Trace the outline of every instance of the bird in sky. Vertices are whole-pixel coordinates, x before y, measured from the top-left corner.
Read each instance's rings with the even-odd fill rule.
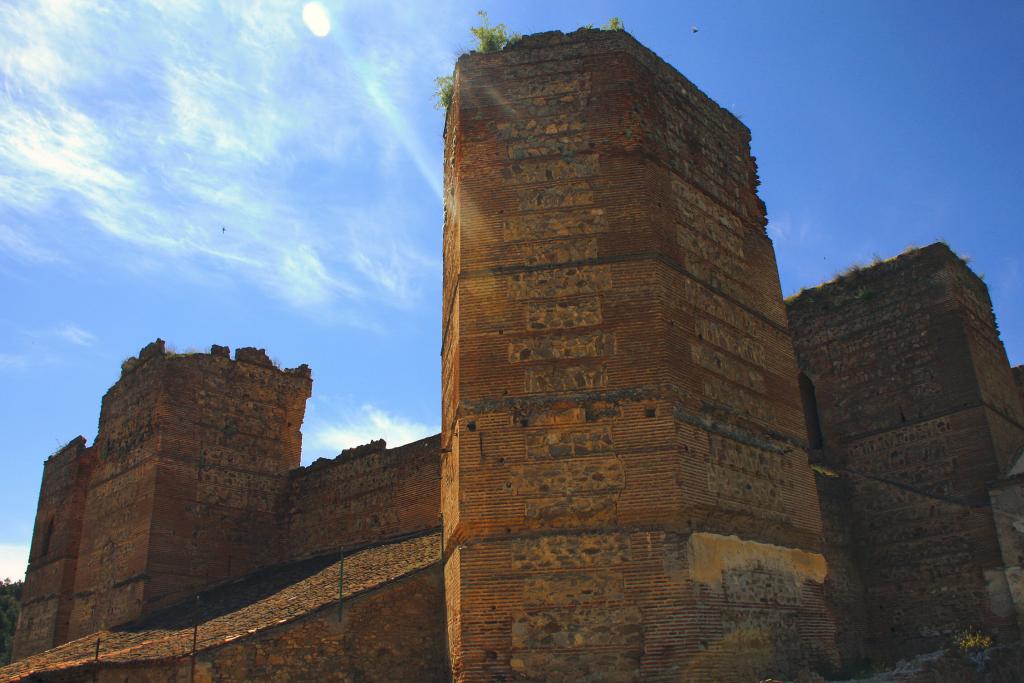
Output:
[[[692,25],[694,26],[691,26],[691,32],[694,34],[698,33],[699,30],[697,26],[696,25]]]

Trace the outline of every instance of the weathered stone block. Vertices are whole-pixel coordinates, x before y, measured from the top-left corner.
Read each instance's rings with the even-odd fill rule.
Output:
[[[622,600],[624,595],[623,578],[621,571],[607,571],[599,572],[594,571],[586,573],[569,573],[528,577],[523,584],[523,604],[529,606],[540,605],[573,604]]]
[[[561,268],[554,268],[518,273],[509,277],[509,297],[513,299],[531,299],[579,296],[595,293],[611,287],[611,272],[606,266],[572,266]]]
[[[525,435],[526,455],[532,459],[553,459],[611,452],[613,448],[612,432],[607,425],[583,429],[549,429],[542,432],[530,432]]]
[[[535,241],[566,237],[604,233],[608,230],[606,210],[602,208],[585,208],[539,213],[527,213],[506,219],[502,225],[502,235],[505,242]]]
[[[607,376],[605,366],[591,366],[575,365],[573,366],[536,367],[527,368],[526,373],[525,391],[530,392],[555,392],[574,391],[604,387],[607,383]]]
[[[604,332],[594,332],[574,336],[562,335],[542,337],[532,337],[509,343],[509,361],[514,362],[545,360],[555,360],[567,358],[580,358],[609,355],[615,351],[614,335]]]
[[[532,302],[527,305],[526,320],[527,328],[531,330],[561,329],[584,326],[590,326],[600,324],[602,320],[600,305],[597,299],[583,299],[575,302]]]
[[[562,493],[568,495],[618,489],[624,485],[624,470],[622,462],[619,458],[593,457],[580,460],[565,460],[544,462],[513,467],[511,481],[513,491],[519,495]]]
[[[567,569],[585,567],[618,565],[629,559],[629,546],[628,535],[621,533],[609,534],[578,534],[520,538],[515,539],[512,544],[510,568],[522,571],[563,568]]]

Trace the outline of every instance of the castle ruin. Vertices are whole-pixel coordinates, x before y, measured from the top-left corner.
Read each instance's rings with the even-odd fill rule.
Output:
[[[301,423],[312,380],[307,366],[282,371],[259,349],[173,355],[157,340],[124,364],[121,377],[104,397],[95,442],[79,437],[46,460],[12,665],[0,669],[1,681],[453,680],[458,681],[750,681],[839,668],[866,659],[883,662],[941,647],[955,631],[972,625],[1007,643],[1019,641],[1024,595],[1024,368],[1010,370],[985,285],[943,244],[914,250],[783,301],[747,127],[625,32],[582,30],[531,35],[504,51],[460,57],[446,123],[441,435],[396,448],[377,441],[300,468]]]

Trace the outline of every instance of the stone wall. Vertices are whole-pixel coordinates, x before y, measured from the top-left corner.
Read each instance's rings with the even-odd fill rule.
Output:
[[[796,367],[749,144],[749,130],[626,33],[585,31],[533,35],[500,53],[463,55],[456,68],[454,99],[446,122],[442,422],[442,484],[449,639],[456,681],[528,679],[609,681],[728,678],[792,672],[803,663],[834,659],[834,630],[822,597],[825,571],[817,494],[807,461]]]
[[[866,659],[865,639],[867,630],[867,619],[864,601],[864,587],[857,559],[857,548],[854,535],[855,522],[851,514],[851,484],[848,479],[834,470],[820,467],[816,479],[821,504],[823,525],[823,553],[828,564],[828,576],[826,582],[826,599],[836,623],[836,643],[845,667],[854,668]]]
[[[1024,404],[1024,365],[1013,367],[1013,372],[1014,378],[1022,404]]]
[[[44,650],[67,640],[81,537],[87,485],[96,460],[94,451],[86,447],[86,440],[80,435],[45,461],[43,475],[18,624],[12,648],[12,659],[18,659],[32,653]]]
[[[865,644],[872,658],[886,659],[942,647],[953,631],[974,625],[1007,639],[1017,637],[986,487],[1006,470],[1024,435],[1024,421],[1006,357],[997,334],[985,285],[945,245],[937,244],[849,274],[788,301],[790,320],[801,368],[814,385],[819,419],[824,444],[819,457],[848,481],[855,553],[864,586],[868,625]]]
[[[440,526],[440,475],[439,436],[435,436],[388,450],[383,440],[346,451],[333,460],[321,460],[290,473],[283,514],[280,547],[285,558],[292,560],[341,549],[371,544]]]
[[[990,491],[990,497],[1002,555],[1006,583],[1008,587],[1019,629],[1024,633],[1024,476],[1016,475],[1000,481],[993,485]]]

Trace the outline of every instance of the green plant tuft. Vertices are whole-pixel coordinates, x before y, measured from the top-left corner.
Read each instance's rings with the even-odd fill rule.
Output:
[[[992,637],[972,628],[967,628],[955,634],[953,640],[956,647],[962,654],[967,654],[992,647],[993,643]]]
[[[520,33],[509,32],[505,24],[501,23],[490,27],[488,16],[485,11],[481,10],[476,13],[481,17],[481,25],[469,29],[479,43],[472,52],[485,53],[498,52],[519,41],[522,37]],[[436,90],[434,94],[436,99],[435,108],[447,110],[451,105],[454,92],[454,74],[446,76],[440,76],[435,79]]]
[[[481,25],[470,29],[471,33],[478,39],[478,45],[475,52],[486,53],[497,52],[514,43],[522,38],[521,34],[515,33],[509,33],[505,24],[501,23],[490,27],[488,16],[485,11],[481,10],[476,13],[481,17]]]
[[[437,99],[435,105],[435,109],[448,109],[451,105],[454,92],[454,75],[449,76],[440,76],[434,79],[437,89],[434,94]]]
[[[602,26],[602,30],[611,31],[624,31],[624,25],[622,21],[619,17],[612,17],[606,24]]]
[[[833,469],[819,463],[812,463],[810,466],[813,471],[826,477],[831,478],[839,478],[840,474]]]

